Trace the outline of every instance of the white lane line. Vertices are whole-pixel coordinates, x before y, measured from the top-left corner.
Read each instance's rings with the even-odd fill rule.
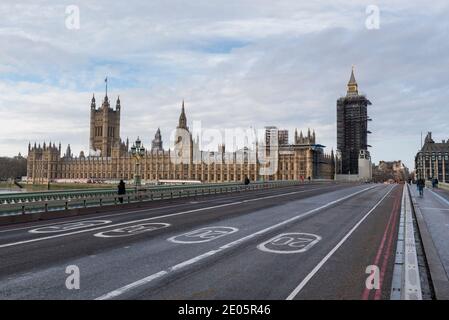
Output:
[[[243,201],[236,201],[238,202],[227,203],[203,208],[193,209],[185,211],[175,213],[167,214],[149,218],[134,220],[115,224],[76,231],[55,235],[37,238],[26,240],[3,244],[0,245],[0,249],[2,248],[25,244],[46,240],[79,234],[109,228],[141,222],[149,221],[164,218],[182,215],[197,212],[231,206],[244,203]],[[304,190],[276,195],[278,197],[286,196],[287,195],[303,193],[312,191],[317,189],[312,189],[310,190]],[[262,200],[266,199],[266,197],[259,197],[258,200]]]
[[[0,230],[0,233],[4,233],[8,232],[24,230],[31,229],[38,227],[57,225],[65,223],[74,222],[79,222],[94,219],[104,218],[109,217],[113,217],[125,215],[136,213],[154,211],[184,206],[188,203],[182,203],[180,204],[172,205],[154,208],[142,209],[122,212],[112,213],[80,219],[72,220],[70,219],[63,221],[47,224],[42,224],[25,227],[17,228],[12,229]],[[220,201],[221,200],[233,200],[246,197],[248,195],[238,195],[229,197],[225,197],[226,194],[223,194],[223,199],[217,198],[201,201],[197,201],[194,203],[190,202],[189,204],[202,204]],[[326,187],[321,187],[307,190],[303,190],[303,192],[307,192],[321,189],[322,190],[328,189],[334,186],[328,186]],[[266,194],[270,191],[262,189],[263,190],[254,190],[257,191],[266,191],[259,194]],[[304,186],[300,185],[298,186],[294,186],[304,189]],[[255,198],[253,199],[248,199],[253,201],[259,198]],[[65,219],[62,216],[61,219]],[[207,196],[207,194],[204,195]]]
[[[373,187],[366,188],[338,199],[331,201],[326,204],[293,217],[271,226],[231,242],[222,246],[217,249],[206,252],[200,255],[180,263],[154,274],[136,281],[125,286],[112,291],[95,299],[97,300],[104,300],[117,297],[131,290],[146,284],[154,280],[177,270],[184,268],[216,254],[220,252],[234,247],[253,238],[271,231],[275,229],[312,214],[345,200],[376,187],[377,186],[371,186]]]
[[[285,300],[291,300],[295,298],[298,294],[329,259],[344,243],[352,234],[374,210],[378,207],[391,192],[396,186],[393,186],[362,218],[340,241],[314,268],[301,282],[289,295]]]
[[[447,205],[449,205],[449,201],[443,197],[432,190],[429,189],[430,192],[442,201]]]

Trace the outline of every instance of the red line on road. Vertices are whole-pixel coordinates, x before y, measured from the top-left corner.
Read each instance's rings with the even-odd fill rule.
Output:
[[[394,214],[393,223],[390,229],[389,236],[388,244],[386,250],[384,251],[382,267],[380,269],[380,274],[379,289],[375,291],[375,294],[374,299],[378,301],[381,297],[383,281],[384,279],[388,261],[391,255],[391,250],[393,243],[394,235],[396,230],[396,226],[398,221],[399,209],[400,209],[399,204],[402,198],[397,197],[395,202],[394,209]],[[407,190],[402,191],[407,193]]]
[[[394,227],[390,228],[392,226],[392,222],[393,220],[394,222],[397,211],[398,205],[400,201],[400,197],[396,197],[395,201],[393,204],[392,211],[390,212],[390,216],[384,232],[383,236],[374,261],[373,265],[378,266],[386,241],[390,241],[390,239],[389,235],[393,234],[395,233],[390,231],[394,230]],[[369,296],[373,289],[369,289],[365,287],[365,289],[362,295],[362,300],[368,300]],[[381,292],[381,288],[382,288],[381,284],[382,282],[380,280],[379,285],[380,283],[379,289],[376,289],[376,292]],[[387,250],[384,254],[384,262],[385,260],[385,255],[388,255],[389,250],[387,248]],[[382,269],[381,271],[381,276],[382,274]]]

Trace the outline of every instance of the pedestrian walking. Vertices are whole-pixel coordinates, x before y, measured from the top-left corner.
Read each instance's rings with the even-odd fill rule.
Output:
[[[425,185],[425,183],[424,179],[418,179],[417,185],[420,197],[423,197],[423,193]]]
[[[118,189],[118,195],[119,195],[118,199],[120,203],[123,203],[123,196],[120,196],[126,194],[126,188],[125,184],[123,180],[120,180],[120,181],[117,187]]]

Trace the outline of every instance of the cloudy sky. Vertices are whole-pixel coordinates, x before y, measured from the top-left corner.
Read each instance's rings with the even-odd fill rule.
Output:
[[[292,130],[314,128],[319,142],[327,146],[328,151],[336,146],[336,99],[345,93],[351,67],[355,65],[359,90],[367,95],[373,104],[369,109],[371,134],[369,140],[373,161],[401,159],[413,168],[413,158],[420,144],[420,132],[433,131],[435,140],[448,139],[449,75],[449,7],[447,0],[423,1],[398,0],[376,1],[229,0],[225,1],[197,0],[192,1],[162,0],[112,2],[104,0],[34,1],[2,0],[0,4],[0,129],[0,156],[26,153],[28,142],[61,141],[64,149],[68,142],[76,154],[88,148],[90,98],[95,91],[98,103],[104,95],[104,77],[109,78],[109,97],[114,100],[120,95],[122,107],[122,138],[134,139],[139,135],[147,146],[159,126],[167,143],[169,133],[176,125],[182,99],[185,99],[188,121],[201,120],[203,128],[261,127],[271,125]],[[380,11],[379,29],[373,28],[373,12],[369,5],[376,5]],[[74,4],[79,10],[79,29],[72,9]]]

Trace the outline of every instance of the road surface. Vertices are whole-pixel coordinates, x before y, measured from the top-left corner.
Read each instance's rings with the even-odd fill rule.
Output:
[[[0,227],[0,299],[389,299],[402,189],[400,185],[356,184],[306,184],[298,186],[150,203],[147,208],[48,221]],[[379,288],[366,289],[367,267],[374,265],[379,268]],[[79,269],[79,290],[76,282]]]

